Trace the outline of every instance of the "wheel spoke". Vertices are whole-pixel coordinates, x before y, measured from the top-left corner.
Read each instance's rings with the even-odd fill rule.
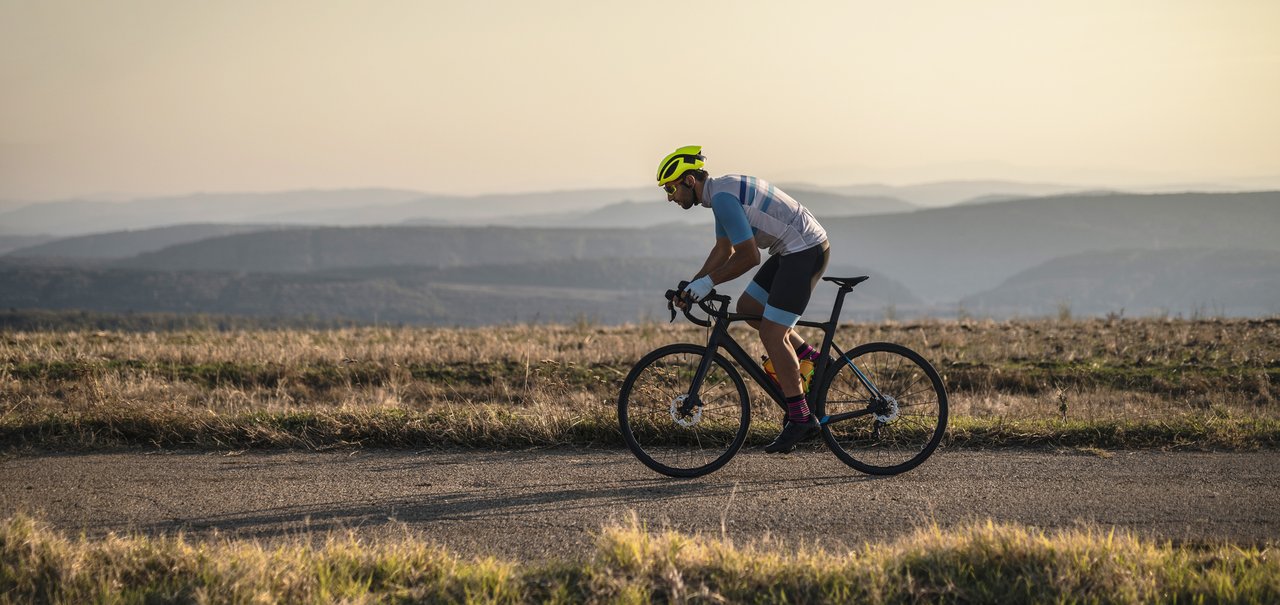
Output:
[[[625,382],[619,397],[619,413],[632,421],[624,424],[623,431],[629,446],[641,461],[658,472],[675,476],[697,476],[720,468],[740,447],[746,435],[749,406],[745,384],[724,358],[717,355],[703,380],[699,395],[702,406],[678,422],[671,418],[670,406],[682,395],[686,394],[703,359],[705,348],[694,345],[672,345],[655,351],[639,361]],[[633,407],[633,414],[623,414],[625,407]]]
[[[925,459],[936,447],[946,422],[946,396],[934,385],[940,381],[933,369],[903,348],[896,345],[874,344],[862,346],[847,354],[850,359],[888,400],[890,406],[871,415],[850,418],[838,423],[825,425],[824,434],[828,443],[842,460],[864,472],[892,474],[909,470]],[[841,362],[837,366],[827,386],[826,414],[831,415],[869,408],[876,409],[876,397],[855,395],[868,391],[849,364]],[[876,419],[878,415],[892,420],[882,424]]]
[[[932,392],[933,390],[932,384],[927,384],[922,388],[897,398],[898,400],[906,399],[913,396],[921,393]]]

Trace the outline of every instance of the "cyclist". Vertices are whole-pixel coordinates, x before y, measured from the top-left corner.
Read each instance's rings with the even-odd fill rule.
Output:
[[[826,232],[808,209],[769,182],[751,176],[729,175],[712,178],[704,168],[705,160],[701,146],[685,146],[666,156],[658,166],[657,183],[666,191],[668,200],[688,210],[697,205],[711,208],[715,217],[716,241],[702,268],[682,290],[690,301],[700,300],[717,284],[737,278],[761,263],[760,249],[768,249],[770,255],[737,301],[737,313],[763,316],[763,321],[752,321],[773,364],[777,379],[786,399],[787,414],[781,434],[764,449],[768,453],[791,451],[798,442],[817,435],[821,425],[809,410],[799,374],[799,359],[816,360],[819,355],[794,329],[830,259]],[[675,303],[686,309],[690,303],[678,298]]]

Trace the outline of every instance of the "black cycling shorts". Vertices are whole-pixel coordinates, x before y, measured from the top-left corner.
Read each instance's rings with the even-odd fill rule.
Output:
[[[765,305],[764,318],[775,323],[794,327],[807,306],[813,290],[826,269],[829,259],[829,245],[825,240],[822,244],[791,254],[770,256],[754,276],[745,293]]]

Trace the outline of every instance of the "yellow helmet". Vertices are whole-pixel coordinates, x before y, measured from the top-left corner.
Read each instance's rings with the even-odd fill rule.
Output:
[[[689,170],[703,169],[705,158],[701,153],[701,146],[685,146],[666,156],[659,165],[657,172],[657,183],[661,186],[676,180]]]

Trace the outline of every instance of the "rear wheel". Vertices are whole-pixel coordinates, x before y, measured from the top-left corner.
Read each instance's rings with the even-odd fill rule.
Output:
[[[934,451],[944,435],[948,416],[947,396],[940,375],[923,357],[903,346],[890,343],[870,343],[858,347],[835,361],[836,366],[827,373],[823,414],[832,421],[823,425],[823,436],[830,449],[845,463],[862,472],[880,475],[898,474],[916,467]],[[875,390],[870,390],[852,366],[858,369]],[[855,414],[839,420],[841,414]]]
[[[623,383],[618,400],[618,412],[620,429],[628,446],[641,462],[657,472],[674,477],[696,477],[715,471],[729,461],[745,441],[750,420],[748,392],[742,378],[723,356],[716,354],[695,400],[689,401],[689,388],[706,351],[705,345],[675,344],[662,347],[650,353],[637,362]]]

